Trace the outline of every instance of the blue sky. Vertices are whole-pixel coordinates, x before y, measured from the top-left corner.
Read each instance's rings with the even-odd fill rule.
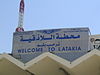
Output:
[[[24,23],[24,29],[27,31],[33,30],[46,29],[64,28],[85,27],[89,27],[92,34],[100,34],[100,4],[100,0],[25,0],[25,6]],[[1,35],[0,42],[0,53],[6,52],[7,53],[11,53],[12,49],[12,46],[13,32],[15,32],[15,30],[18,24],[18,18],[19,4],[20,0],[1,0],[0,3],[0,35]]]

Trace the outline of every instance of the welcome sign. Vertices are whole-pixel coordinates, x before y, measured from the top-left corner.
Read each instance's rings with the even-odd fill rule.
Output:
[[[14,56],[16,57],[20,56],[21,58],[21,59],[28,55],[30,58],[28,58],[29,60],[31,57],[35,57],[39,55],[44,52],[51,52],[57,54],[59,57],[59,53],[62,57],[64,52],[64,54],[70,52],[70,53],[73,52],[71,53],[76,52],[84,52],[88,51],[88,47],[89,35],[89,29],[87,28],[65,28],[63,29],[57,29],[41,30],[31,31],[19,32],[15,32],[13,35],[13,51],[12,51]]]

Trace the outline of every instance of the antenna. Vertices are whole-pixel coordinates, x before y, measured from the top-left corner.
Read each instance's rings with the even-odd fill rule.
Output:
[[[18,27],[16,28],[16,32],[23,32],[24,30],[23,25],[24,13],[24,9],[25,5],[24,4],[24,0],[22,0],[20,1],[19,14],[19,18]]]

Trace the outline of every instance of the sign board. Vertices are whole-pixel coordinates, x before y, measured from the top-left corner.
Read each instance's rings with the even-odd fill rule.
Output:
[[[74,54],[78,52],[82,52],[80,53],[87,52],[88,50],[88,46],[89,36],[89,32],[88,34],[89,29],[87,28],[65,28],[63,29],[55,29],[41,30],[31,31],[19,32],[15,32],[13,35],[13,50],[12,52],[14,57],[18,57],[18,58],[20,57],[21,59],[28,58],[26,59],[31,59],[41,54],[42,53],[47,52],[51,52],[57,55],[62,57],[63,57],[63,55],[66,60],[65,56],[66,58],[66,53],[68,53],[67,55],[71,53],[75,53]],[[75,57],[74,55],[73,59]]]
[[[90,37],[90,41],[92,48],[92,49],[96,49],[100,50],[100,35],[93,35]]]

